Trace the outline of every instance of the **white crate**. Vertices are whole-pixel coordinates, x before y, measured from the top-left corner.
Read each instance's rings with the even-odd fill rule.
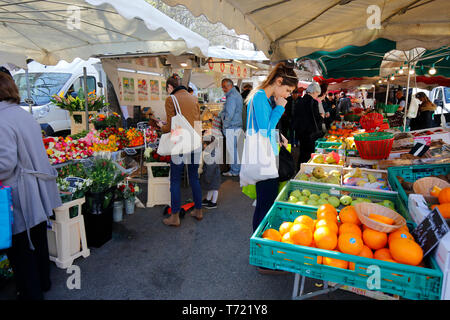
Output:
[[[347,185],[344,182],[344,176],[351,171],[357,169],[355,168],[344,168],[342,172],[342,186],[346,186],[344,187],[349,188],[360,190],[374,191],[388,193],[397,193],[396,191],[392,191],[392,187],[390,185],[388,181],[388,174],[387,170],[380,170],[368,169],[360,168],[361,171],[364,177],[365,174],[371,174],[377,178],[381,178],[386,180],[387,185],[390,190],[384,190],[380,189],[355,186]]]
[[[378,165],[379,161],[377,160],[369,160],[363,159],[359,157],[347,157],[346,160],[346,167],[357,167],[358,165],[371,166],[373,167],[371,168],[367,168],[370,169],[374,169],[374,170],[378,169]]]
[[[168,177],[154,177],[152,171],[152,167],[167,167],[171,164],[160,162],[150,162],[145,164],[147,168],[148,176],[148,182],[147,207],[152,207],[156,205],[171,205],[170,180],[170,173]]]
[[[90,255],[90,251],[87,246],[86,234],[85,231],[84,218],[81,212],[81,205],[85,202],[85,198],[78,199],[68,202],[59,207],[54,209],[55,219],[50,219],[51,229],[47,229],[47,235],[50,259],[52,261],[60,268],[66,269],[72,265],[74,260],[82,255],[85,259]],[[78,206],[78,214],[76,217],[70,218],[70,207]]]

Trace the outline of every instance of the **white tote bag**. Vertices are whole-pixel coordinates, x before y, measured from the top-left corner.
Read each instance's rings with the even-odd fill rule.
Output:
[[[174,104],[176,115],[171,120],[171,132],[164,134],[161,136],[157,152],[160,156],[165,156],[169,155],[173,156],[183,154],[188,154],[201,148],[201,137],[194,129],[186,118],[181,114],[181,110],[178,102],[175,96],[171,95]]]
[[[417,98],[413,97],[412,96],[411,100],[407,113],[407,117],[411,119],[416,118],[419,108],[420,102]]]
[[[240,177],[240,186],[252,185],[259,181],[261,181],[278,177],[278,171],[276,157],[273,150],[269,137],[271,133],[267,132],[267,137],[262,134],[261,127],[255,134],[254,129],[255,127],[253,118],[254,106],[252,102],[247,122],[247,129],[244,144],[241,162]],[[251,130],[249,124],[251,118],[252,120],[252,125]]]

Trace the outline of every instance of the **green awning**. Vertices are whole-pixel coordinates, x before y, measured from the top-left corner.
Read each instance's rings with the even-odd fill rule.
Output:
[[[326,51],[317,51],[309,55],[300,58],[301,60],[305,59],[316,60],[322,69],[324,78],[340,78],[363,77],[369,77],[378,76],[380,72],[380,66],[384,56],[388,52],[396,48],[396,42],[388,40],[383,38],[379,38],[371,42],[364,46],[347,46],[335,51],[330,52]]]

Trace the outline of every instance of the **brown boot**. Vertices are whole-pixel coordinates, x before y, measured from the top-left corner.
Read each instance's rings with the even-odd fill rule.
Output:
[[[163,223],[168,226],[180,227],[180,222],[179,213],[173,213],[167,218],[163,219]]]
[[[203,219],[202,209],[198,209],[194,208],[192,212],[191,211],[190,215],[195,218],[199,221]]]

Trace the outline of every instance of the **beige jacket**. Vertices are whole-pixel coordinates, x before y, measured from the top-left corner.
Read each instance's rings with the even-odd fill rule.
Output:
[[[200,113],[200,109],[197,98],[193,96],[183,89],[177,91],[174,95],[177,99],[180,106],[180,110],[182,114],[201,137],[202,133],[202,130]],[[172,99],[170,96],[166,98],[165,107],[167,119],[167,124],[160,129],[165,133],[170,132],[171,128],[171,120],[176,114],[174,104]],[[195,122],[198,122],[196,127]]]

